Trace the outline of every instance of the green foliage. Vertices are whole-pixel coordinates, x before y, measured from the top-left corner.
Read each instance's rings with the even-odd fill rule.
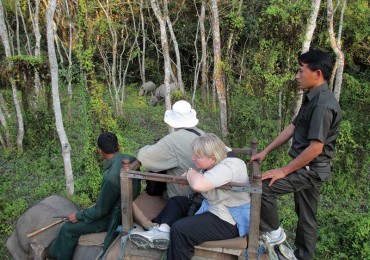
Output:
[[[25,89],[27,88],[31,88],[34,81],[35,72],[38,71],[43,79],[47,79],[49,74],[48,71],[48,66],[44,58],[40,57],[29,56],[21,55],[14,55],[16,56],[7,57],[6,59],[7,65],[8,63],[7,69],[3,69],[1,76],[5,76],[10,77],[16,81],[20,87]]]
[[[27,205],[26,201],[22,198],[18,198],[10,202],[6,202],[2,200],[5,198],[1,198],[0,205],[0,232],[1,234],[5,234],[8,236],[11,234],[12,230],[12,225],[11,220],[12,220],[18,217],[27,207]]]
[[[261,30],[263,34],[262,38],[268,39],[272,39],[276,42],[282,41],[286,44],[291,46],[288,47],[293,49],[295,44],[299,44],[297,37],[304,31],[305,23],[301,22],[307,20],[304,18],[308,17],[309,9],[309,2],[305,1],[293,1],[271,0],[261,16],[259,20]]]
[[[224,25],[228,25],[229,29],[233,31],[242,31],[245,27],[245,21],[243,16],[237,12],[231,12],[225,15],[226,24]]]
[[[343,45],[345,49],[346,59],[348,59],[350,63],[353,63],[361,67],[365,67],[369,68],[369,61],[368,59],[370,51],[368,46],[370,42],[370,26],[369,26],[370,9],[368,1],[364,0],[358,0],[352,2],[346,6],[344,22],[343,27]]]
[[[319,211],[319,219],[331,220],[324,222],[326,223],[319,228],[319,242],[317,245],[317,254],[326,259],[369,259],[370,255],[370,249],[368,243],[368,238],[370,234],[370,219],[367,213],[359,212],[354,206],[350,206],[350,209],[341,207],[337,205],[331,205],[331,208],[326,208],[325,211]]]
[[[179,90],[177,90],[171,93],[171,95],[170,100],[171,98],[171,104],[173,104],[178,101],[181,100],[187,100],[186,94]]]
[[[220,24],[223,53],[222,68],[226,76],[228,115],[231,147],[248,146],[251,139],[257,139],[259,150],[269,144],[284,127],[290,123],[295,99],[295,86],[296,56],[300,51],[310,10],[310,1],[257,0],[247,1],[219,1]],[[96,138],[103,129],[117,133],[122,152],[136,155],[139,148],[168,133],[167,125],[163,122],[164,106],[148,107],[149,96],[138,97],[136,84],[140,79],[138,57],[145,53],[135,48],[130,58],[121,56],[131,64],[127,73],[123,116],[115,117],[106,83],[107,74],[102,69],[98,45],[106,51],[111,50],[109,26],[114,26],[122,40],[125,36],[134,37],[133,19],[127,13],[127,2],[113,1],[109,10],[112,20],[108,21],[96,1],[79,1],[78,8],[72,10],[69,18],[74,22],[77,35],[73,48],[74,65],[72,69],[73,95],[72,100],[67,94],[64,80],[60,81],[60,93],[64,124],[72,149],[71,155],[75,184],[75,194],[70,198],[83,207],[91,206],[100,190],[102,161],[96,150]],[[369,246],[366,242],[369,235],[369,214],[370,128],[369,42],[369,6],[366,0],[356,0],[347,5],[343,26],[342,43],[346,62],[340,103],[343,110],[343,120],[334,160],[332,181],[323,185],[318,217],[320,228],[316,259],[369,259]],[[0,241],[4,241],[14,227],[16,219],[30,206],[50,194],[65,194],[65,177],[60,144],[55,127],[46,60],[22,55],[11,58],[14,69],[11,74],[17,79],[25,122],[24,154],[20,154],[14,149],[0,149],[0,221]],[[188,1],[170,1],[169,12],[179,45],[185,86],[193,85],[195,61],[194,44],[200,49],[200,41],[194,43],[200,2]],[[160,85],[163,81],[163,60],[159,48],[159,33],[157,21],[150,8],[143,8],[147,41],[145,57],[146,78]],[[198,128],[220,135],[218,107],[214,111],[202,103],[196,92],[194,104],[200,122]],[[0,89],[6,100],[11,116],[7,121],[13,140],[16,135],[16,120],[8,78],[7,62],[4,58],[0,71]],[[292,194],[279,199],[281,223],[287,231],[290,240],[294,239],[296,220]],[[327,36],[325,3],[323,1],[311,46],[317,46],[330,51]],[[40,70],[44,87],[40,92],[37,109],[33,110],[26,106],[27,91],[33,88],[34,69]],[[288,146],[284,146],[270,154],[263,163],[262,171],[281,166],[292,160],[287,154]],[[208,43],[208,79],[212,78],[212,42],[210,32],[210,11],[207,5],[205,25]],[[7,26],[16,29],[14,3],[3,1]],[[32,31],[27,2],[22,0],[20,4],[23,11],[28,31]],[[172,103],[179,99],[190,99],[190,93],[175,92],[172,97]],[[21,53],[26,53],[26,38],[22,27],[20,31]],[[60,38],[65,41],[66,28],[61,21],[57,31]],[[338,31],[339,7],[335,16],[335,30]],[[133,1],[134,16],[138,14],[138,3]],[[0,247],[0,255],[7,257],[5,248]],[[66,70],[59,70],[63,78],[68,75]],[[35,40],[30,36],[30,48]],[[40,28],[44,28],[43,22],[40,18]],[[173,50],[170,43],[170,53],[173,58]],[[141,46],[141,30],[138,41]],[[128,47],[133,41],[128,38]],[[27,82],[22,76],[27,73]],[[279,101],[282,107],[279,115]]]

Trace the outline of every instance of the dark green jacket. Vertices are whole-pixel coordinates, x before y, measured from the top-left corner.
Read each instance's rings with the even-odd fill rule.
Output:
[[[103,169],[103,177],[101,186],[101,190],[95,205],[94,206],[80,211],[76,213],[76,218],[80,221],[87,223],[92,223],[99,220],[105,219],[109,219],[109,224],[104,244],[104,249],[106,249],[114,239],[116,236],[115,231],[121,220],[121,209],[120,211],[121,203],[120,176],[120,172],[123,159],[129,159],[131,163],[137,158],[126,154],[117,153],[108,161],[107,161]],[[140,192],[140,182],[134,182],[133,187],[133,197],[135,198]]]

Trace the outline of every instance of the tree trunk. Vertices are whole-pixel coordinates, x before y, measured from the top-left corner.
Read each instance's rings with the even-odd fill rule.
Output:
[[[335,39],[334,30],[334,14],[332,0],[327,0],[327,18],[329,38],[331,46],[333,50],[336,55],[336,60],[333,73],[331,74],[335,75],[335,81],[331,79],[331,89],[333,89],[334,94],[335,98],[339,101],[341,92],[341,88],[342,84],[344,67],[344,55],[341,49],[341,38],[343,21],[344,11],[346,7],[346,0],[343,1],[340,21],[338,35],[338,39]]]
[[[39,27],[39,18],[40,4],[40,0],[35,0],[35,10],[33,14],[32,10],[32,6],[30,0],[27,0],[33,28],[34,33],[35,37],[34,56],[36,57],[40,57],[40,49],[41,35]],[[41,87],[41,83],[39,73],[38,71],[35,71],[35,82],[34,87],[35,97],[36,101],[37,101],[39,94],[40,89]]]
[[[141,59],[142,57],[141,66],[141,73],[142,83],[144,84],[146,81],[145,64],[146,46],[146,39],[145,22],[143,12],[143,0],[140,0],[140,15],[141,21],[142,39],[142,54]]]
[[[13,146],[9,130],[7,124],[6,117],[10,118],[10,115],[6,108],[5,100],[2,94],[0,92],[0,121],[2,126],[3,126],[5,134],[5,139],[4,139],[1,134],[2,141],[1,142],[3,147],[5,148],[9,148]]]
[[[199,62],[198,47],[197,49],[198,41],[199,25],[199,21],[197,24],[197,27],[196,34],[194,42],[195,60],[194,76],[193,83],[193,92],[191,101],[192,105],[193,106],[194,106],[194,102],[197,89],[198,81],[199,77],[199,73],[201,65],[201,62]]]
[[[160,26],[161,38],[162,52],[163,50],[164,66],[165,74],[164,83],[166,87],[165,100],[166,108],[167,110],[171,109],[170,92],[169,84],[170,78],[170,73],[171,67],[170,62],[169,49],[167,33],[166,26],[167,15],[168,15],[166,11],[167,7],[164,8],[164,11],[163,16],[155,0],[151,0],[151,5]],[[167,6],[167,2],[168,1],[164,0],[164,5]]]
[[[32,55],[30,42],[28,34],[27,28],[23,14],[20,4],[19,0],[17,0],[17,7],[18,7],[21,19],[24,30],[24,34],[26,37],[26,42],[25,47],[26,53],[29,57],[30,56]]]
[[[24,126],[22,113],[19,100],[17,94],[17,90],[15,81],[13,78],[9,78],[11,85],[13,98],[16,112],[17,122],[18,127],[17,136],[17,147],[21,152],[23,149]],[[2,1],[0,1],[0,36],[2,40],[4,47],[6,57],[11,57],[12,55],[11,54],[9,42],[7,28],[5,23],[3,5],[2,6]],[[8,69],[11,69],[12,64],[9,64],[10,68]]]
[[[199,18],[200,27],[201,39],[202,52],[201,59],[201,90],[200,88],[201,94],[201,99],[202,103],[208,104],[209,103],[209,99],[207,98],[208,94],[208,80],[207,73],[208,75],[207,62],[207,48],[206,35],[204,23],[205,17],[205,7],[206,5],[204,0],[202,2],[201,10],[201,14]]]
[[[311,0],[311,12],[310,17],[307,24],[306,32],[304,41],[302,45],[302,49],[301,52],[302,54],[308,51],[309,51],[312,39],[316,26],[316,22],[320,8],[321,0]],[[302,103],[303,90],[298,90],[297,93],[296,103],[295,106],[293,118],[297,115]]]
[[[114,89],[114,96],[113,101],[115,107],[115,111],[117,115],[122,115],[123,109],[122,111],[124,97],[125,79],[125,74],[121,72],[121,66],[117,67],[118,49],[118,34],[116,29],[113,25],[113,21],[110,12],[110,7],[108,3],[105,8],[99,0],[98,2],[101,8],[104,12],[108,21],[108,27],[110,32],[111,38],[111,51],[107,59],[106,58],[105,66],[109,66],[106,69],[111,72],[107,75],[109,75],[109,80],[108,85]],[[130,55],[134,47],[132,43]],[[119,84],[117,81],[117,77],[120,77]],[[129,62],[128,58],[126,65],[128,66]],[[102,54],[104,52],[100,49]],[[118,72],[119,67],[120,71]],[[124,76],[123,78],[120,76]]]
[[[18,8],[18,1],[14,1],[15,7],[15,12],[16,28],[16,45],[17,55],[21,55],[20,46],[19,29],[19,25]]]
[[[214,59],[214,79],[218,96],[219,103],[220,107],[220,116],[221,132],[224,140],[228,135],[227,114],[226,93],[226,89],[224,85],[223,78],[223,72],[221,54],[221,44],[219,22],[218,5],[217,0],[211,0],[212,24],[213,39]]]
[[[58,74],[58,67],[54,43],[54,32],[53,28],[54,20],[54,14],[56,7],[56,0],[50,0],[49,5],[46,12],[47,40],[48,53],[50,69],[53,101],[53,106],[54,110],[56,127],[62,148],[62,154],[64,163],[66,183],[67,192],[70,195],[74,194],[74,185],[70,152],[71,152],[71,148],[64,128],[61,109],[60,101],[59,97]]]
[[[67,0],[65,1],[66,9],[66,13],[69,18],[69,42],[67,58],[68,60],[67,82],[67,90],[70,97],[70,101],[71,101],[73,96],[72,83],[72,65],[73,65],[72,61],[72,57],[73,37],[73,31],[71,15],[69,8],[69,1]]]
[[[176,56],[176,63],[177,79],[179,86],[180,90],[184,93],[185,92],[184,85],[182,78],[182,69],[180,55],[178,44],[175,34],[173,30],[172,22],[171,22],[169,17],[167,14],[166,20],[174,46],[174,48]],[[167,5],[167,3],[165,6],[166,10],[165,12],[168,14]]]

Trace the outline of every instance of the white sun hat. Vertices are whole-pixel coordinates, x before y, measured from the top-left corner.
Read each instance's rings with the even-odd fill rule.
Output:
[[[166,111],[164,117],[164,121],[169,125],[175,128],[189,128],[193,127],[197,125],[199,121],[196,116],[196,112],[187,101],[181,100],[173,104],[172,109]]]

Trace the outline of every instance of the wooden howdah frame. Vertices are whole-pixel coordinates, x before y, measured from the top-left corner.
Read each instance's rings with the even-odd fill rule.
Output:
[[[262,189],[261,174],[259,164],[256,160],[249,164],[249,158],[253,155],[257,153],[257,142],[253,139],[249,148],[233,148],[233,152],[239,157],[243,157],[249,167],[250,184],[240,183],[229,183],[219,188],[236,190],[249,192],[251,196],[250,229],[248,240],[248,259],[258,259],[258,253],[259,232],[261,199]],[[123,160],[120,177],[121,193],[122,235],[128,234],[133,227],[132,179],[152,180],[157,181],[189,185],[185,177],[168,175],[137,171],[141,164],[137,161],[131,163],[127,160]],[[160,258],[163,252],[155,249],[140,249],[132,245],[129,240],[124,250],[124,259],[144,259],[148,257],[152,259]],[[215,248],[210,248],[208,253],[206,247],[204,249],[203,244],[200,248],[196,247],[195,254],[204,257],[212,259],[246,259],[246,250],[243,250],[242,254],[238,256],[227,256],[224,250],[215,250]],[[141,251],[148,251],[146,252],[140,252]]]

